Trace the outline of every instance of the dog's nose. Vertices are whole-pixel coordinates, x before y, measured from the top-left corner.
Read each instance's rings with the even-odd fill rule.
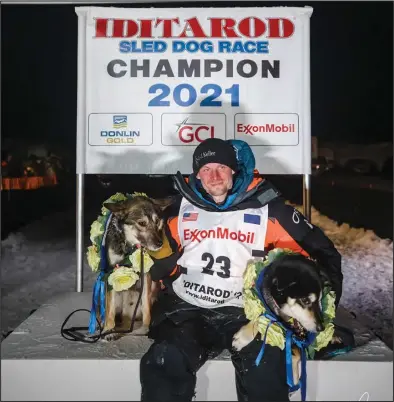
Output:
[[[320,332],[324,330],[324,326],[323,323],[318,322],[317,324],[316,322],[316,328],[317,332]]]

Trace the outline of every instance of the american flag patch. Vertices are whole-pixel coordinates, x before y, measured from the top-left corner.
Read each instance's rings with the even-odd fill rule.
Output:
[[[183,215],[182,222],[191,221],[196,221],[198,217],[198,213],[192,212],[190,213],[184,213]]]
[[[244,214],[244,222],[247,223],[260,225],[261,221],[261,219],[260,215],[248,214]]]

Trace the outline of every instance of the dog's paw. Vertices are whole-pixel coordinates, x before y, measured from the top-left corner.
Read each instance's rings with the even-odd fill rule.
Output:
[[[232,348],[237,351],[239,352],[240,351],[252,341],[246,337],[244,331],[240,330],[234,335],[232,343]]]
[[[341,344],[343,341],[341,337],[337,335],[334,335],[332,338],[330,343],[333,344]]]
[[[255,337],[254,328],[254,323],[250,321],[250,322],[242,327],[241,328],[233,337],[232,347],[234,350],[239,352],[241,350],[250,343],[252,342]]]
[[[147,335],[149,331],[149,328],[145,326],[142,325],[142,326],[132,332],[131,335],[135,335],[142,336]]]
[[[113,333],[105,335],[104,335],[102,339],[103,340],[106,342],[112,342],[118,340],[121,336],[121,334],[117,333]]]

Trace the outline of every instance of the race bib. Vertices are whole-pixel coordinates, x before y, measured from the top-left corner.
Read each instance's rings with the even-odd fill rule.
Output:
[[[232,306],[243,307],[242,293],[243,287],[243,274],[254,250],[264,250],[268,213],[267,206],[256,209],[248,209],[240,211],[222,212],[208,212],[194,206],[185,199],[182,200],[178,222],[178,229],[182,247],[184,251],[178,263],[182,268],[182,274],[173,284],[173,289],[178,296],[189,303],[206,308],[214,308],[224,306]]]

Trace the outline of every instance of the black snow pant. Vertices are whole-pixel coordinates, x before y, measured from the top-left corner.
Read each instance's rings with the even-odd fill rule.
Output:
[[[169,401],[191,401],[195,395],[196,379],[196,373],[208,359],[216,356],[227,348],[231,353],[231,358],[235,371],[235,378],[238,401],[289,401],[289,389],[286,382],[286,374],[285,353],[278,348],[266,345],[263,358],[257,367],[255,361],[262,344],[259,336],[239,352],[232,351],[231,347],[233,335],[247,322],[244,315],[240,318],[241,309],[231,308],[237,311],[237,316],[230,314],[223,314],[226,308],[219,308],[210,310],[202,309],[187,311],[186,318],[177,321],[168,317],[152,327],[149,336],[155,340],[147,352],[142,358],[140,365],[140,378],[142,390],[141,401]],[[223,378],[223,383],[219,386],[226,386],[227,378]]]

